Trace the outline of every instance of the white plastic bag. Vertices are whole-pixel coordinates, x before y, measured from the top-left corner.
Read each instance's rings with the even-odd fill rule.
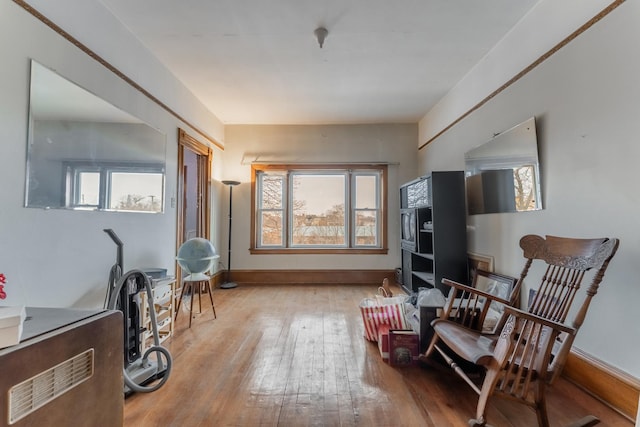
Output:
[[[443,307],[446,301],[444,296],[441,290],[436,288],[428,288],[430,289],[421,288],[418,293],[417,304],[418,307]]]

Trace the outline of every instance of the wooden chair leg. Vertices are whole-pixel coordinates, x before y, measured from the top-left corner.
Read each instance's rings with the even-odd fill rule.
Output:
[[[205,286],[206,286],[211,302],[214,316],[214,320],[215,319],[217,318],[214,304],[210,282],[206,282]]]
[[[439,341],[439,337],[435,334],[434,334],[423,356],[424,358],[428,358],[433,352],[438,341]]]
[[[538,425],[541,427],[549,427],[549,422],[546,405],[545,391],[546,387],[546,383],[543,381],[539,381],[538,386],[536,391],[535,404],[535,408],[538,420]]]
[[[479,391],[475,388],[479,396],[476,411],[476,418],[469,420],[469,425],[473,427],[486,426],[486,419],[485,417],[486,407],[496,385],[500,377],[500,373],[498,369],[497,362],[493,362],[487,371],[483,382],[482,387]]]
[[[482,392],[478,387],[466,374],[458,365],[453,359],[446,354],[447,353],[435,344],[434,347],[440,354],[444,359],[448,366],[466,382],[476,393],[482,397]]]

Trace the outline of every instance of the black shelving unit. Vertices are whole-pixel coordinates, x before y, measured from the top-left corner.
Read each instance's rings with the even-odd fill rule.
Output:
[[[464,189],[464,173],[460,171],[438,171],[400,186],[401,208],[403,213],[402,248],[402,268],[403,288],[407,293],[416,292],[422,287],[437,287],[446,294],[449,289],[441,284],[442,277],[466,283],[468,279],[465,194]]]

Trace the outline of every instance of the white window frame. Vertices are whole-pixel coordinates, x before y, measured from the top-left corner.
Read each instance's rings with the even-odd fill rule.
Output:
[[[351,188],[355,188],[357,191],[357,177],[362,176],[373,176],[376,178],[375,183],[376,187],[375,192],[375,207],[358,208],[356,205],[356,201],[357,193],[354,191],[351,197],[351,207],[350,211],[352,216],[350,223],[353,224],[354,231],[350,235],[353,247],[370,247],[377,248],[381,246],[381,237],[383,232],[383,228],[381,223],[382,213],[382,202],[381,198],[382,194],[382,180],[381,171],[377,170],[373,171],[359,171],[351,174]],[[356,243],[357,237],[356,233],[358,231],[355,225],[357,222],[357,216],[358,212],[374,212],[376,219],[375,242],[371,245],[359,245]]]
[[[252,165],[252,171],[254,187],[252,197],[252,237],[250,253],[302,252],[315,253],[352,253],[356,252],[369,253],[387,253],[386,243],[387,225],[387,201],[386,192],[387,166],[379,164],[371,165]],[[326,245],[292,244],[293,240],[292,236],[293,230],[292,220],[293,216],[293,176],[307,174],[326,175],[336,175],[345,174],[345,239],[344,244],[334,245]],[[271,173],[283,175],[282,204],[281,209],[262,209],[262,185],[264,176]],[[281,245],[265,245],[262,241],[262,223],[263,213],[270,210],[283,212]],[[358,212],[373,212],[376,219],[375,240],[374,244],[357,244],[356,229],[355,225]],[[356,181],[359,176],[375,176],[375,206],[356,208]]]
[[[146,210],[141,212],[151,212],[162,213],[164,202],[164,165],[134,164],[129,164],[125,165],[106,162],[98,163],[74,162],[65,162],[63,175],[65,191],[65,206],[68,208],[82,210],[116,210],[110,208],[112,174],[117,173],[148,174],[161,174],[163,178],[162,200],[158,202],[161,210],[155,211]],[[83,204],[81,199],[80,174],[89,172],[92,173],[98,173],[100,176],[98,199],[98,204]]]
[[[257,192],[258,203],[257,207],[258,213],[256,217],[257,227],[258,230],[262,230],[262,221],[264,212],[280,212],[282,219],[282,226],[280,238],[280,242],[286,242],[286,231],[288,227],[285,224],[287,223],[286,204],[282,200],[279,208],[261,208],[262,204],[262,191]],[[279,248],[283,245],[266,244],[262,242],[262,233],[259,232],[256,237],[259,247],[268,248]],[[284,174],[281,185],[281,191],[283,195],[283,199],[287,199],[287,178]],[[265,174],[261,174],[258,177],[259,181],[258,186],[261,190],[263,181],[262,178]]]

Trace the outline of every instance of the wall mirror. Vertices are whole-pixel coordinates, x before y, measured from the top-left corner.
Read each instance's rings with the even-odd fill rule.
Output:
[[[33,60],[31,67],[29,130],[25,203],[26,207],[159,213],[163,212],[166,144],[166,136],[138,119],[112,105]]]
[[[517,212],[538,210],[542,209],[537,139],[535,124],[533,117],[512,128],[497,135],[491,140],[465,153],[465,173],[468,215],[505,212]]]

